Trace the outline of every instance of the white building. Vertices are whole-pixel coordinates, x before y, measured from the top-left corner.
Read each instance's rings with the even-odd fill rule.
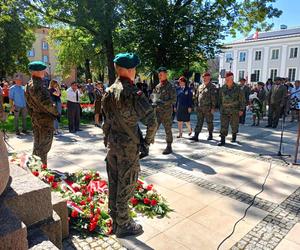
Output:
[[[220,55],[220,71],[233,71],[235,82],[242,78],[247,79],[248,83],[258,82],[259,81],[266,82],[269,77],[273,79],[277,76],[284,77],[288,77],[291,82],[293,82],[300,79],[300,28],[294,28],[288,29],[285,25],[281,25],[281,30],[261,33],[257,33],[246,38],[229,44],[225,44],[225,48]],[[223,82],[220,75],[220,83]]]

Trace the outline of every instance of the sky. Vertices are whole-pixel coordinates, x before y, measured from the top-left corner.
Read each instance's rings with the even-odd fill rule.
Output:
[[[276,2],[272,4],[275,7],[283,11],[282,15],[278,18],[274,18],[270,20],[270,21],[274,23],[274,28],[272,28],[276,30],[280,29],[280,24],[284,24],[288,26],[288,28],[295,27],[300,27],[300,17],[299,19],[300,11],[300,0],[276,0]],[[243,38],[243,35],[239,34],[236,38],[228,37],[226,38],[225,43],[230,42],[239,39]]]

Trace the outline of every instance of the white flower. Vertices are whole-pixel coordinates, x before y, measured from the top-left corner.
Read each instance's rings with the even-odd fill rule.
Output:
[[[82,193],[80,192],[76,192],[75,195],[78,196],[82,196]]]
[[[147,192],[147,196],[149,196],[149,197],[153,195],[154,193],[152,190]]]
[[[76,188],[80,189],[81,186],[79,184],[75,183],[73,183],[72,186],[72,188]]]

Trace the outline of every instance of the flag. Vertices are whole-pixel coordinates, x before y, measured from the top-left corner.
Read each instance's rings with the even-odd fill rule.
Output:
[[[253,36],[253,39],[256,39],[254,40],[258,39],[259,35],[259,32],[257,30]]]

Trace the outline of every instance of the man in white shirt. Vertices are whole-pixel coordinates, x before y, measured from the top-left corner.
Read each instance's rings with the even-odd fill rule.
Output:
[[[78,131],[80,131],[79,127],[80,123],[80,98],[83,94],[81,90],[82,89],[78,89],[78,84],[74,81],[69,88],[67,90],[67,108],[68,120],[69,132],[71,133],[75,133]]]

